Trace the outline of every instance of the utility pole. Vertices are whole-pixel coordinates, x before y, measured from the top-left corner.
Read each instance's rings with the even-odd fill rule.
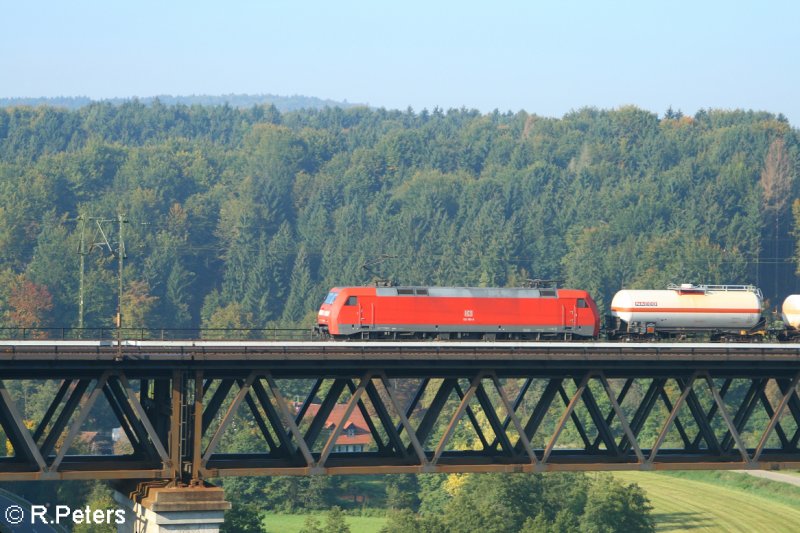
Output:
[[[125,255],[124,233],[123,228],[128,221],[121,212],[117,214],[118,231],[118,238],[119,238],[117,251],[118,261],[118,301],[116,321],[117,329],[118,357],[120,360],[122,356],[122,346],[121,342],[123,321],[122,312],[123,282],[123,267]]]
[[[80,260],[79,273],[79,311],[78,322],[79,334],[82,338],[84,326],[84,295],[85,261],[85,257],[87,254],[85,243],[85,236],[86,218],[82,214],[76,219],[79,221],[80,231],[80,240],[77,252],[79,255]]]

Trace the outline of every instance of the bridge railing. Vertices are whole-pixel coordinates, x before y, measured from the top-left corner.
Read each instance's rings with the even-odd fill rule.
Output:
[[[117,338],[118,334],[125,340],[190,340],[195,339],[218,340],[261,340],[292,341],[313,340],[314,336],[313,331],[309,328],[280,328],[276,327],[262,328],[123,328],[119,329],[111,327],[87,328],[0,328],[0,340],[112,340]]]

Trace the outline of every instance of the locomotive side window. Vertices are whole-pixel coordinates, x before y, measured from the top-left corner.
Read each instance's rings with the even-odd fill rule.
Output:
[[[338,294],[337,292],[330,292],[327,296],[324,302],[326,304],[332,304],[335,300]]]
[[[428,290],[426,289],[417,289],[415,293],[417,294],[415,295],[423,295],[427,296],[428,294]]]
[[[577,300],[577,307],[580,308],[587,308],[588,306],[586,300],[581,298]]]
[[[357,305],[357,296],[349,296],[345,304],[347,306],[352,306]]]
[[[414,289],[402,289],[402,288],[397,290],[398,295],[413,295],[414,293]]]

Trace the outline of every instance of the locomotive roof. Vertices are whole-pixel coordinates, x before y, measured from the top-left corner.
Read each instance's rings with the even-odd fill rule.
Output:
[[[537,289],[527,288],[496,288],[474,287],[440,287],[418,286],[400,286],[396,287],[376,287],[376,296],[416,296],[449,297],[492,298],[525,298],[558,297],[558,289],[546,288]]]

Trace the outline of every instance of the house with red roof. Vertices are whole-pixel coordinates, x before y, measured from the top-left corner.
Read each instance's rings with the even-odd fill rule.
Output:
[[[373,441],[369,428],[359,408],[355,408],[345,423],[344,427],[335,442],[332,452],[363,452]],[[329,415],[325,424],[325,429],[333,432],[341,423],[346,410],[346,404],[336,404]],[[305,417],[313,418],[319,411],[321,404],[313,403],[308,406]],[[295,410],[299,410],[299,405],[297,405]]]

